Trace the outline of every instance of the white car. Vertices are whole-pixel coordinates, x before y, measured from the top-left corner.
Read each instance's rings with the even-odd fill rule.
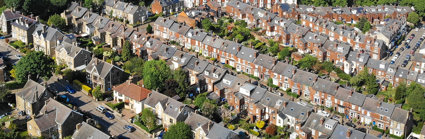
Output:
[[[98,106],[97,108],[96,106],[96,110],[98,110],[100,112],[104,113],[106,110],[107,109],[103,106]]]
[[[322,110],[318,110],[317,114],[318,114],[325,117],[329,117],[331,115],[326,111]]]

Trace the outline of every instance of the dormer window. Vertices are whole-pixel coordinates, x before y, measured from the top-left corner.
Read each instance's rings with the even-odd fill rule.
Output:
[[[205,75],[209,75],[209,72],[207,71],[205,71]]]
[[[218,75],[214,73],[213,72],[213,77],[216,78],[218,78]]]

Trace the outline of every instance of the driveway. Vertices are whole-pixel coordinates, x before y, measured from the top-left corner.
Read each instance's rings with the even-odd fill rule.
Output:
[[[71,93],[66,92],[65,88],[64,88],[66,84],[69,84],[65,81],[61,80],[57,82],[54,82],[58,79],[56,78],[58,77],[54,76],[49,80],[49,86],[52,90],[56,90],[60,93],[57,94],[63,94],[67,95],[70,99],[71,103],[78,107],[81,111],[87,112],[91,114],[91,117],[102,125],[102,130],[107,133],[108,133],[112,136],[119,136],[125,138],[132,138],[130,139],[140,138],[144,139],[146,138],[150,138],[149,135],[137,128],[136,129],[136,130],[132,132],[128,132],[127,130],[123,129],[124,125],[131,125],[131,124],[121,117],[115,114],[115,118],[111,120],[107,118],[104,114],[96,110],[96,107],[102,105],[106,106],[105,105],[99,102],[97,102],[90,97],[86,95],[80,91],[78,91],[74,94],[69,94]]]

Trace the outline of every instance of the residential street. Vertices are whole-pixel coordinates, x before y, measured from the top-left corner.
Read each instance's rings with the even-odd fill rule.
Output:
[[[90,97],[79,91],[78,90],[75,94],[71,94],[67,92],[65,88],[66,82],[62,80],[58,82],[54,82],[56,81],[58,77],[54,76],[49,80],[49,87],[54,90],[59,92],[59,94],[63,94],[67,95],[70,99],[70,102],[78,107],[80,110],[88,112],[91,114],[93,119],[97,121],[101,124],[104,131],[104,132],[108,133],[112,136],[117,136],[125,138],[129,138],[133,139],[140,138],[144,139],[146,138],[150,138],[149,136],[139,129],[135,127],[136,129],[135,131],[131,132],[131,133],[124,129],[122,128],[126,125],[129,125],[130,123],[126,121],[117,115],[115,115],[115,119],[111,120],[106,117],[105,115],[98,111],[96,109],[97,106],[102,105],[100,102],[95,101]],[[135,126],[137,125],[133,125],[131,126]]]
[[[14,63],[18,61],[19,60],[17,56],[15,55],[21,55],[23,54],[14,49],[8,44],[6,43],[4,39],[1,39],[0,42],[0,56],[4,57],[9,59],[11,63]]]

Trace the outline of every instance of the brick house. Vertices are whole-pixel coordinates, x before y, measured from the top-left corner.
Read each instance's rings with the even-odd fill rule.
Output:
[[[291,87],[292,87],[293,82],[292,81],[293,77],[296,72],[297,68],[295,66],[285,63],[279,61],[273,68],[272,71],[273,78],[272,76],[273,82],[273,84],[278,86],[285,91]]]
[[[154,0],[151,5],[151,7],[152,13],[157,14],[163,13],[165,15],[169,15],[173,13],[177,13],[179,11],[183,10],[184,6],[184,1],[174,0]]]
[[[261,79],[267,80],[272,77],[272,70],[275,64],[276,64],[277,58],[269,56],[264,54],[260,54],[255,60],[253,63],[255,66],[254,70],[254,74],[253,75],[260,78]]]

